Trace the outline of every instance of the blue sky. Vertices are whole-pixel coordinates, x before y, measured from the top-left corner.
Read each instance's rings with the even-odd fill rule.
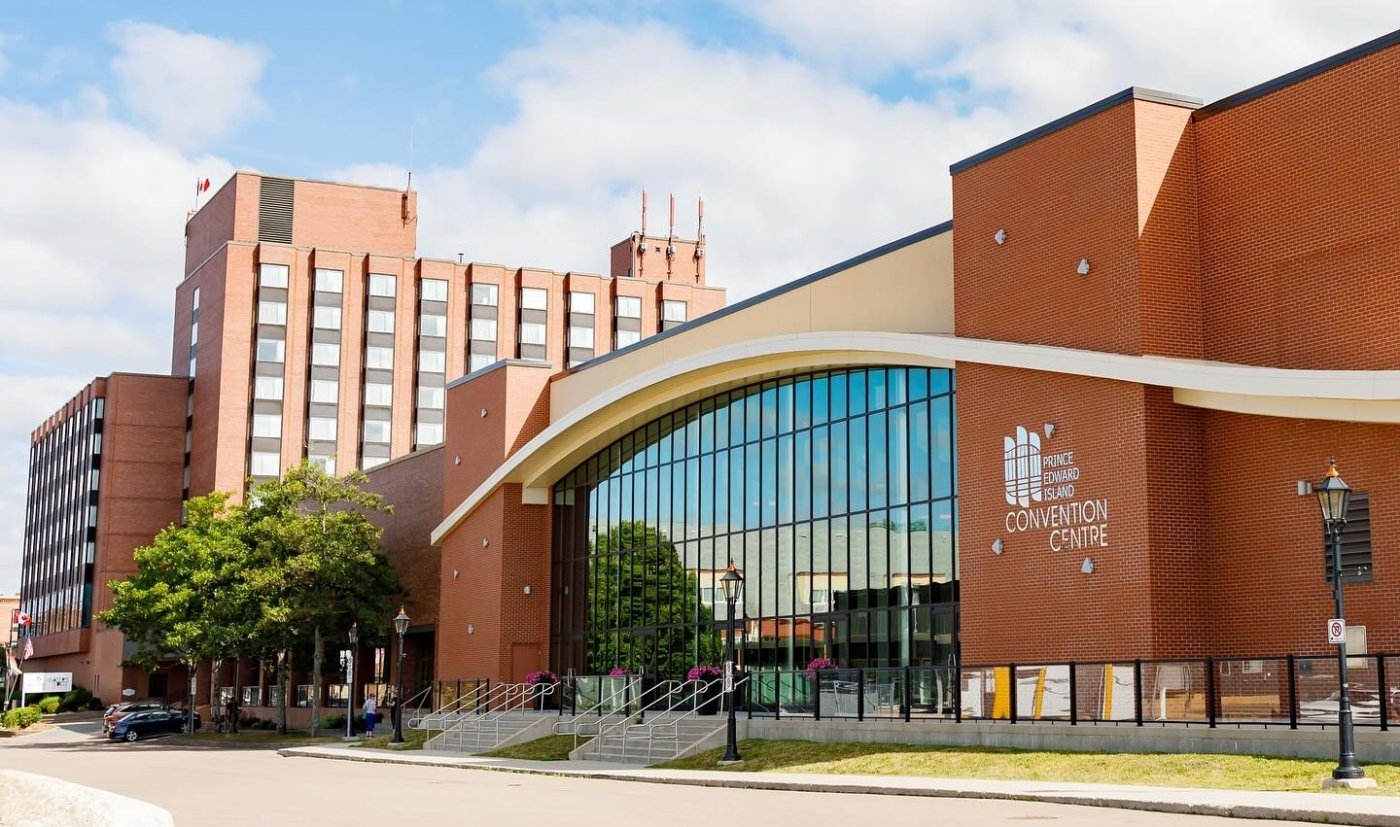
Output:
[[[1128,86],[1148,86],[1213,100],[1400,28],[1400,7],[1391,0],[1323,4],[1312,0],[1058,0],[832,0],[365,2],[121,3],[56,1],[0,4],[0,269],[7,295],[0,311],[0,593],[18,588],[29,432],[95,376],[117,371],[169,371],[172,292],[181,275],[183,225],[196,177],[222,183],[234,169],[402,186],[414,134],[414,186],[420,192],[419,255],[593,272],[606,271],[608,246],[636,228],[642,188],[658,203],[676,193],[680,234],[693,232],[695,199],[705,197],[710,279],[738,300],[945,219],[952,212],[948,164]]]

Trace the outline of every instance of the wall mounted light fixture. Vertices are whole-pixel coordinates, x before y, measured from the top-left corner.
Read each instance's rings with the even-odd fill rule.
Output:
[[[1094,572],[1095,566],[1094,562],[1092,558],[1086,557],[1081,566],[1081,572],[1084,574],[1091,574]]]
[[[467,626],[467,634],[472,635],[475,631],[474,624],[470,623]]]
[[[489,538],[482,538],[481,543],[482,547],[485,548],[489,546]]]
[[[1005,229],[998,229],[994,235],[994,240],[997,245],[1003,245],[1005,242],[1007,237],[1007,233]]]
[[[1056,430],[1055,424],[1047,422],[1043,427],[1044,434],[1047,439],[1052,438]]]
[[[1003,552],[1004,544],[1002,538],[996,538],[991,545],[991,549],[993,553],[999,555]]]
[[[1087,258],[1082,258],[1077,267],[1077,273],[1080,275],[1087,275],[1090,271],[1090,266]]]

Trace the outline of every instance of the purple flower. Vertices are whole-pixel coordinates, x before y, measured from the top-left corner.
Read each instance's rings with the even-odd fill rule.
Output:
[[[719,666],[703,664],[691,668],[687,674],[688,681],[704,681],[713,680],[721,677],[723,673]]]
[[[536,670],[528,673],[525,679],[525,683],[530,685],[545,684],[553,684],[558,683],[559,679],[557,675],[551,671],[545,670]]]
[[[805,670],[805,676],[810,679],[815,679],[819,670],[834,669],[839,668],[834,660],[824,657],[817,657],[810,661]]]
[[[632,675],[629,669],[622,667],[613,667],[608,674],[611,677],[619,677]]]

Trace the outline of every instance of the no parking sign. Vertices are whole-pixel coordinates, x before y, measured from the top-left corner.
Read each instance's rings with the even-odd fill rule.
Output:
[[[1341,644],[1345,642],[1346,638],[1346,625],[1344,619],[1330,619],[1327,624],[1328,644]]]

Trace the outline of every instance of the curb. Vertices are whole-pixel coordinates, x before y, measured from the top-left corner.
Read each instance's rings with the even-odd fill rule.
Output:
[[[468,763],[430,763],[389,755],[359,756],[306,751],[296,747],[277,750],[282,757],[303,757],[371,763],[397,764],[615,781],[777,791],[1021,801],[1178,814],[1250,819],[1295,821],[1368,827],[1400,827],[1400,815],[1254,805],[1233,805],[1122,798],[1107,794],[1068,794],[1052,792],[1008,792],[959,788],[950,786],[936,787],[893,786],[866,782],[817,782],[762,778],[757,775],[726,778],[647,775],[610,771],[586,771]]]

